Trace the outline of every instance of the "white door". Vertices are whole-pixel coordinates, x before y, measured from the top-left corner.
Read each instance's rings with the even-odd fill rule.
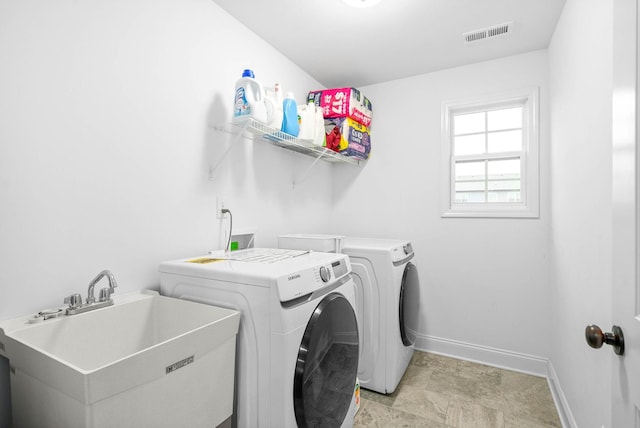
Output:
[[[638,195],[638,125],[640,117],[638,110],[638,50],[640,46],[638,36],[639,9],[637,0],[615,0],[614,7],[613,150],[613,323],[621,328],[624,336],[625,346],[624,355],[613,355],[612,374],[612,428],[640,428],[640,281],[638,275],[640,265],[638,247],[640,243],[639,236]]]

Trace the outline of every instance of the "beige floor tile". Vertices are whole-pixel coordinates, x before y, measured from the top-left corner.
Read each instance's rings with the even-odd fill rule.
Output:
[[[456,428],[505,428],[504,413],[501,411],[480,405],[472,401],[456,399],[452,399],[449,405],[445,421],[446,424]]]
[[[396,398],[399,391],[399,388],[391,394],[383,394],[361,388],[361,397],[367,400],[377,402],[384,405],[388,406],[392,406]]]
[[[429,380],[431,376],[434,371],[432,368],[413,365],[409,365],[402,379],[398,388],[400,388],[404,385],[408,385],[414,387],[426,389]]]
[[[470,399],[476,398],[479,390],[478,383],[476,380],[441,371],[435,370],[432,374],[429,380],[426,388],[427,390],[450,396],[459,396]]]
[[[502,410],[518,418],[538,423],[557,427],[561,427],[561,423],[558,416],[557,410],[549,389],[547,380],[544,378],[513,372],[505,371],[503,377],[501,385],[503,390],[503,396],[507,403],[507,407]]]
[[[524,403],[519,399],[511,403],[511,410],[504,410],[505,412],[510,414],[517,418],[556,427],[561,427],[561,423],[558,416],[557,411],[554,405],[545,399],[541,400],[537,400],[532,398],[531,401]],[[506,397],[510,397],[507,393]]]
[[[552,428],[561,427],[561,425],[550,425],[545,423],[518,418],[510,414],[506,413],[504,414],[505,424],[505,428]]]
[[[441,423],[423,418],[414,414],[405,412],[376,402],[362,399],[361,403],[361,407],[356,415],[354,427],[383,428],[396,427],[449,428]]]
[[[458,366],[459,360],[452,358],[429,353],[416,351],[413,356],[410,365],[432,368],[433,369],[453,373],[457,370]]]
[[[476,403],[499,410],[516,418],[538,423],[544,426],[548,425],[556,427],[561,427],[561,423],[555,405],[550,397],[537,397],[519,392],[512,392],[505,390],[496,394],[479,396],[475,401]]]
[[[421,417],[434,421],[444,423],[449,402],[449,397],[438,393],[420,388],[413,387],[405,384],[401,389],[392,407],[392,408],[414,414]]]
[[[475,401],[478,404],[504,411],[509,411],[518,406],[518,403],[514,403],[508,399],[509,392],[504,390],[500,385],[484,384],[479,384],[478,391]]]
[[[448,427],[549,428],[562,428],[546,379],[529,375],[423,352],[415,352],[408,369],[395,392],[389,396],[361,389],[363,400],[366,404],[356,418],[357,426],[411,427],[415,426],[443,428]]]
[[[466,361],[459,361],[456,373],[459,376],[475,380],[479,382],[495,385],[500,385],[502,381],[502,374],[503,370],[493,367]]]
[[[519,392],[536,395],[548,395],[550,398],[550,393],[547,380],[545,378],[521,373],[504,370],[502,375],[501,386],[506,390],[513,392]]]

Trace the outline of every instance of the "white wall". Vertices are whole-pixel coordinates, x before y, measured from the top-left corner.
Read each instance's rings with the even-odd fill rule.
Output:
[[[215,198],[222,195],[233,213],[236,228],[258,228],[258,243],[270,243],[291,224],[323,224],[330,203],[329,164],[317,164],[307,180],[293,188],[291,179],[312,159],[264,144],[240,141],[209,180],[209,168],[217,162],[230,140],[229,135],[215,131],[208,125],[229,121],[235,82],[244,68],[253,68],[258,78],[267,83],[278,81],[303,99],[307,91],[321,86],[209,0],[115,1],[2,2],[0,9],[0,54],[4,60],[0,73],[0,189],[4,208],[0,212],[0,283],[3,287],[0,302],[0,320],[60,304],[64,295],[82,291],[95,274],[105,268],[112,269],[120,283],[119,292],[157,285],[157,263],[166,259],[197,254],[221,246],[228,222],[215,219]]]
[[[514,368],[537,371],[545,370],[549,350],[547,337],[549,330],[549,205],[548,174],[549,168],[548,67],[546,50],[530,53],[361,88],[373,102],[374,114],[371,158],[359,174],[342,167],[335,174],[333,227],[335,232],[353,235],[405,238],[413,241],[423,290],[423,320],[420,331],[420,347],[496,364],[523,365]],[[540,86],[541,219],[463,219],[441,218],[440,196],[441,188],[441,102],[529,87]],[[536,368],[527,366],[527,356],[539,357]],[[508,351],[507,361],[503,359],[502,350]]]
[[[551,360],[573,417],[572,423],[580,427],[610,427],[610,366],[613,353],[608,350],[594,351],[586,345],[583,332],[587,325],[595,323],[607,330],[611,325],[611,176],[612,114],[611,107],[612,85],[612,3],[595,0],[568,0],[549,48],[551,100],[551,162],[553,269],[552,308]]]
[[[276,245],[275,237],[301,224],[313,232],[322,231],[331,204],[330,165],[319,163],[304,182],[293,188],[291,183],[312,160],[263,143],[239,142],[209,181],[209,168],[218,161],[230,138],[211,129],[209,125],[230,120],[235,82],[244,68],[253,68],[257,78],[267,85],[278,81],[302,101],[308,91],[322,86],[209,0],[74,1],[25,0],[0,2],[0,201],[0,320],[62,305],[65,296],[78,291],[85,295],[88,282],[102,269],[111,269],[119,282],[117,293],[158,285],[157,265],[162,260],[196,255],[222,246],[228,222],[215,219],[216,196],[223,196],[234,215],[234,228],[254,228],[258,230],[257,245]],[[6,410],[0,405],[0,427]]]

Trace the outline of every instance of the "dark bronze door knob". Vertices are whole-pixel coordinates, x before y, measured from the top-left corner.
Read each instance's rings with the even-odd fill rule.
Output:
[[[596,325],[588,325],[585,330],[585,337],[589,346],[596,349],[601,348],[604,343],[613,346],[614,352],[618,355],[624,355],[624,339],[622,329],[618,326],[612,326],[612,332],[603,333],[600,327]]]

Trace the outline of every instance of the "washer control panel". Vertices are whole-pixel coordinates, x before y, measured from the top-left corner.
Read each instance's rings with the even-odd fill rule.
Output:
[[[326,266],[321,266],[319,269],[319,274],[322,281],[323,282],[327,283],[331,278],[331,269]]]
[[[343,258],[338,260],[334,261],[329,264],[320,266],[317,270],[316,275],[316,279],[324,285],[334,281],[340,278],[349,272],[349,269],[345,260]]]
[[[336,259],[310,268],[294,272],[284,277],[278,278],[278,292],[281,302],[284,302],[299,298],[331,285],[350,273],[350,266],[348,258],[343,255],[336,255]]]
[[[340,278],[345,275],[349,272],[349,268],[344,258],[336,261],[331,264],[331,268],[333,269],[335,279],[336,278]]]

